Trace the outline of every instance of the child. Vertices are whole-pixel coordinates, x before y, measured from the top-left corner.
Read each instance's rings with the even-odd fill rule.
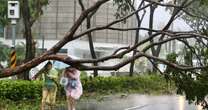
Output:
[[[79,72],[76,68],[68,67],[63,71],[63,77],[66,77],[63,79],[67,79],[67,81],[65,82],[68,82],[64,85],[65,87],[66,94],[67,100],[67,102],[68,110],[75,110],[75,104],[76,106],[75,100],[79,99],[82,94],[83,90],[82,85],[80,79],[80,70]]]

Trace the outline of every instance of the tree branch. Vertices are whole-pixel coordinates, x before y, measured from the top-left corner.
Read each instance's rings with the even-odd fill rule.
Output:
[[[195,67],[184,65],[178,65],[174,63],[168,62],[167,60],[159,58],[154,56],[148,55],[142,52],[138,51],[137,51],[139,54],[149,59],[157,60],[158,61],[169,66],[173,68],[178,69],[182,71],[187,71],[199,69],[204,69],[208,67],[208,66],[203,66]]]

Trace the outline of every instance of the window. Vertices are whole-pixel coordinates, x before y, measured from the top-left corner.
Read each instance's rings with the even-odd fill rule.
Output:
[[[1,24],[0,26],[0,38],[3,38],[4,36],[4,28]]]

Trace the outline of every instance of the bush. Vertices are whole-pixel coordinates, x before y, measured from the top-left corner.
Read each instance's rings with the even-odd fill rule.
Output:
[[[38,81],[33,81],[17,80],[0,80],[0,98],[3,99],[17,100],[32,99],[39,99],[41,97],[42,89],[42,82]]]
[[[99,92],[103,93],[122,92],[130,92],[134,91],[140,93],[147,93],[147,92],[151,93],[155,93],[168,92],[166,80],[160,76],[153,75],[150,75],[146,76],[128,77],[105,77],[87,78],[83,78],[82,81],[83,87],[85,92]]]
[[[97,93],[107,94],[112,93],[125,93],[129,92],[146,93],[163,93],[168,91],[167,88],[167,84],[165,80],[165,79],[160,76],[152,75],[148,75],[146,76],[126,77],[99,77],[93,78],[85,77],[81,78],[84,91],[84,93],[92,93],[90,92]],[[42,82],[40,81],[34,81],[14,80],[0,80],[0,98],[3,99],[8,99],[17,101],[18,100],[35,99],[39,99],[41,98],[42,88]],[[65,92],[63,88],[64,87],[59,86],[58,90],[59,88],[58,96],[65,97]]]

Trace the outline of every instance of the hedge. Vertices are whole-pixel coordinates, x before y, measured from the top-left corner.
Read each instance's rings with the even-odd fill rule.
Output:
[[[88,93],[90,92],[109,93],[126,92],[130,92],[134,91],[140,93],[148,93],[158,92],[156,93],[166,92],[167,90],[167,83],[165,79],[160,76],[153,75],[149,75],[147,76],[128,77],[104,77],[91,78],[86,78],[82,79],[82,83],[84,88],[84,91]]]
[[[165,79],[160,76],[152,75],[148,76],[144,76],[130,77],[106,77],[86,78],[86,77],[81,79],[83,85],[84,93],[112,93],[116,93],[120,92],[121,93],[126,92],[130,92],[132,91],[140,93],[146,93],[159,92],[159,93],[167,91],[167,84],[165,80]],[[0,98],[3,99],[17,100],[32,99],[39,99],[41,98],[42,88],[42,82],[40,81],[35,81],[15,80],[0,80]],[[60,96],[64,96],[64,91],[63,87],[60,86],[58,95]]]
[[[42,86],[42,82],[40,81],[33,81],[17,80],[0,80],[0,98],[3,99],[9,99],[17,101],[17,100],[32,99],[36,99],[41,97],[42,89],[41,90]]]

